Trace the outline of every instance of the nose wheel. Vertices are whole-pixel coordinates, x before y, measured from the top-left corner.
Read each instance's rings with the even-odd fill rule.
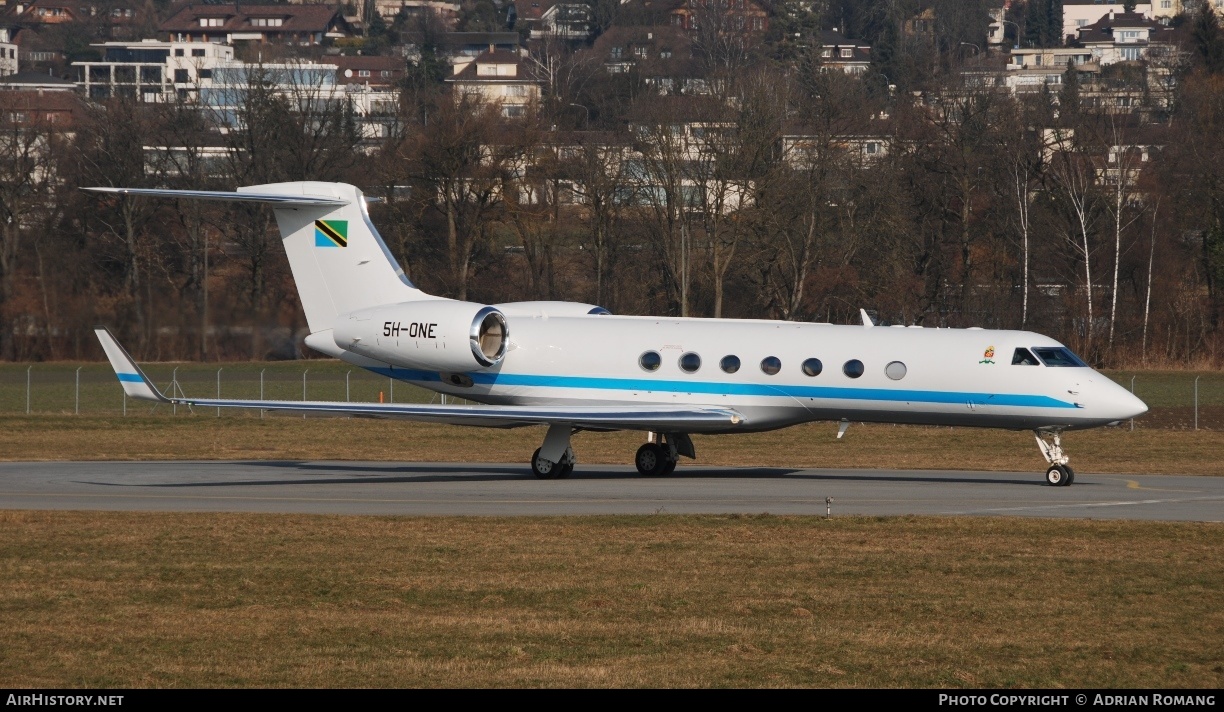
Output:
[[[1051,486],[1069,486],[1074,481],[1074,472],[1068,464],[1069,458],[1062,449],[1060,432],[1056,430],[1050,432],[1034,430],[1034,434],[1040,449],[1049,466],[1046,472],[1046,482]]]
[[[1053,465],[1046,471],[1046,479],[1048,484],[1052,486],[1069,486],[1074,481],[1074,471],[1067,465]]]

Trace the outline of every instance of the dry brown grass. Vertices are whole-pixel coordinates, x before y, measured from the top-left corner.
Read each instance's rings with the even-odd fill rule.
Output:
[[[0,515],[0,678],[12,687],[732,687],[1218,688],[1224,685],[1224,528],[1208,524],[1013,519],[740,517],[392,518],[285,515],[112,513],[2,511]]]
[[[543,437],[542,428],[495,430],[365,419],[219,418],[204,416],[174,418],[38,416],[0,416],[0,460],[186,459],[274,459],[472,462],[526,462]],[[1035,472],[1044,466],[1029,432],[854,424],[841,442],[835,438],[836,425],[825,423],[749,435],[695,437],[699,465],[989,470]],[[1123,427],[1069,433],[1063,438],[1078,472],[1224,474],[1224,431],[1134,430]],[[580,463],[628,464],[643,439],[641,433],[579,433],[573,441]]]

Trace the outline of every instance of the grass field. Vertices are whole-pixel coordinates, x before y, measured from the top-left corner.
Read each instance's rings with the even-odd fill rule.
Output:
[[[1224,531],[1219,525],[1016,519],[725,517],[417,518],[0,511],[0,677],[11,687],[682,687],[1221,688],[1224,682]]]
[[[543,428],[497,430],[378,420],[335,418],[328,419],[221,417],[202,413],[192,417],[0,416],[0,460],[175,460],[182,459],[363,460],[417,462],[505,462],[526,464],[545,434]],[[730,436],[694,436],[699,465],[1020,471],[1041,478],[1045,465],[1030,434],[1025,432],[910,426],[852,424],[842,441],[836,439],[836,424],[818,423],[765,433]],[[1077,472],[1224,475],[1224,431],[1150,430],[1119,427],[1070,433],[1063,438]],[[640,433],[577,433],[573,439],[580,472],[583,464],[629,464],[643,437]],[[681,467],[694,462],[684,458]]]

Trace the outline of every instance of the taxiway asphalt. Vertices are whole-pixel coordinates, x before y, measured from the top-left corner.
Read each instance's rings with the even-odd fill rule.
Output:
[[[1048,487],[1041,472],[1005,472],[746,468],[683,465],[667,478],[643,478],[630,467],[580,464],[568,480],[535,480],[526,464],[261,461],[162,461],[154,462],[0,462],[0,509],[309,513],[363,515],[471,515],[492,516],[679,513],[727,513],[832,516],[871,515],[1010,516],[1177,521],[1224,521],[1224,477],[1078,473],[1071,487]]]

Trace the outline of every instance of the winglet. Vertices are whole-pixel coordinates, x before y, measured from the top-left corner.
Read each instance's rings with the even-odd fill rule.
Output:
[[[105,326],[95,327],[95,332],[126,394],[132,398],[166,403],[170,402],[152,383],[122,346],[118,342]]]
[[[865,309],[861,308],[860,313],[862,321],[862,325],[867,329],[875,325],[873,321]]]

